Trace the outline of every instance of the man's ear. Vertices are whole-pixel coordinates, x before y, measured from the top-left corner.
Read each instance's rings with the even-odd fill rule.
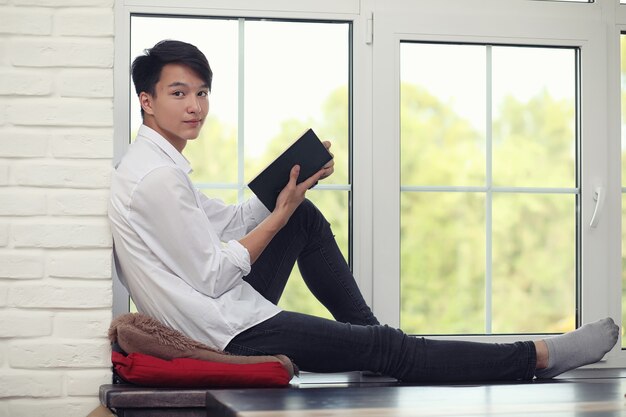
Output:
[[[139,95],[139,101],[142,108],[145,113],[148,114],[153,115],[153,110],[152,106],[153,98],[149,93],[145,92],[141,92]]]

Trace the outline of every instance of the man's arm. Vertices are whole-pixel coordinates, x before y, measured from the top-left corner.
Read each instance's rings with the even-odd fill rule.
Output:
[[[290,179],[288,183],[278,196],[275,209],[269,216],[254,229],[238,241],[248,250],[250,257],[250,263],[254,263],[277,233],[282,229],[298,206],[304,201],[306,191],[322,177],[327,171],[322,169],[300,184],[296,184],[297,179],[301,168],[297,165],[292,168],[290,175]]]
[[[233,205],[228,204],[217,198],[210,198],[202,193],[199,193],[203,210],[213,226],[215,231],[222,241],[228,241],[234,239],[240,239],[261,223],[270,213],[264,205],[254,196],[248,200],[242,203]]]

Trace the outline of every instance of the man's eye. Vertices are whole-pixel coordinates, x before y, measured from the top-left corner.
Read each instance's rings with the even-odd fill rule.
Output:
[[[201,97],[208,97],[208,92],[206,91],[202,91],[198,93],[198,96]]]
[[[177,91],[173,92],[173,95],[177,97],[181,97],[185,94],[184,93],[180,91]]]

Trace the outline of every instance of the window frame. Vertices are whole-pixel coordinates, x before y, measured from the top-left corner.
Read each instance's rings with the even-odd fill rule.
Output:
[[[191,0],[180,1],[175,7],[170,6],[171,1],[116,0],[115,16],[114,119],[114,151],[113,166],[117,165],[129,146],[130,116],[130,95],[129,70],[131,62],[130,51],[131,19],[133,15],[191,16],[219,18],[228,18],[294,20],[333,21],[350,23],[352,28],[352,58],[351,113],[352,137],[360,139],[351,144],[351,160],[371,160],[369,130],[363,121],[371,120],[370,111],[366,106],[370,101],[366,96],[367,74],[354,72],[355,62],[360,67],[369,67],[369,58],[364,48],[355,48],[365,36],[364,31],[368,21],[359,13],[360,7],[359,0],[310,0],[286,3],[280,0],[264,1],[262,9],[255,0],[212,0],[209,7],[205,1]],[[369,228],[364,226],[372,223],[367,201],[371,201],[371,194],[367,188],[368,181],[359,179],[363,175],[351,164],[351,245],[351,261],[353,270],[366,301],[371,302],[371,268],[361,259],[367,259],[371,249],[371,239],[368,235]],[[130,305],[128,293],[119,280],[114,269],[113,274],[113,316],[129,312]],[[367,176],[367,169],[361,169]]]
[[[394,145],[399,145],[399,126],[393,126],[393,120],[399,120],[393,96],[386,96],[378,82],[381,74],[389,72],[382,57],[389,56],[397,61],[397,50],[393,36],[399,35],[408,24],[390,24],[400,17],[411,22],[415,40],[466,42],[473,40],[488,43],[540,42],[547,36],[591,49],[596,56],[596,66],[582,69],[596,81],[597,90],[583,85],[583,95],[592,98],[595,128],[588,133],[588,123],[583,123],[581,200],[582,224],[587,224],[595,207],[591,190],[600,182],[606,189],[606,198],[600,223],[593,232],[583,232],[580,266],[582,275],[580,325],[610,314],[621,325],[621,182],[619,33],[626,30],[626,6],[620,6],[619,0],[597,0],[593,3],[520,0],[440,0],[436,2],[407,0],[301,0],[297,1],[265,0],[261,6],[256,0],[181,0],[172,5],[171,0],[115,0],[114,135],[114,165],[118,163],[128,146],[130,41],[130,18],[132,14],[160,14],[287,19],[351,21],[353,34],[353,111],[352,178],[353,270],[366,300],[381,319],[393,325],[399,317],[399,297],[385,289],[399,277],[398,241],[388,235],[389,224],[399,226],[399,210],[395,210],[400,188],[398,168],[396,178],[389,167],[400,167]],[[113,315],[128,312],[128,295],[118,279],[114,278]],[[626,366],[626,351],[621,351],[621,340],[604,362],[593,367]],[[585,36],[578,30],[551,27],[550,23],[559,19],[587,23]],[[489,341],[511,341],[520,335],[507,336],[445,337],[439,338]],[[520,17],[539,33],[522,32]],[[542,335],[523,335],[527,339]],[[389,310],[397,305],[396,313]]]
[[[601,0],[592,4],[480,0],[461,2],[443,0],[420,8],[419,13],[410,9],[412,2],[400,1],[376,13],[376,30],[374,36],[374,100],[377,108],[389,109],[388,113],[381,112],[374,114],[374,154],[378,157],[374,166],[374,213],[386,213],[386,218],[374,217],[374,276],[387,275],[385,282],[374,279],[374,310],[381,321],[396,327],[399,323],[399,276],[399,234],[400,226],[399,193],[400,188],[399,149],[400,138],[399,77],[400,41],[466,43],[576,47],[581,49],[581,122],[580,155],[582,173],[579,186],[581,246],[579,264],[581,278],[579,282],[578,326],[608,315],[619,321],[621,309],[616,291],[620,286],[621,255],[615,248],[620,248],[620,202],[615,188],[619,181],[615,168],[620,166],[611,143],[615,143],[616,131],[607,127],[614,116],[608,94],[608,66],[601,64],[608,61],[606,25],[607,21],[606,11],[612,7],[611,0]],[[592,230],[588,225],[594,210],[593,190],[600,185],[605,192],[604,208],[598,226]],[[462,336],[464,340],[506,342],[520,339],[520,335],[491,335],[487,336]],[[626,362],[617,347],[608,355],[605,364],[615,365]],[[442,339],[455,339],[459,336],[433,336]],[[544,337],[537,334],[522,336],[531,339]],[[385,141],[377,140],[385,135]]]

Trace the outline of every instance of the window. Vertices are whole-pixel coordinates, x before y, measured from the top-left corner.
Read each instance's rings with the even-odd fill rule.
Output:
[[[572,330],[576,322],[577,249],[576,245],[577,179],[576,101],[577,49],[560,48],[403,42],[400,49],[401,71],[400,143],[401,153],[400,247],[401,253],[401,328],[411,333],[540,333]],[[528,305],[542,306],[532,315],[519,315]]]
[[[191,178],[205,194],[235,204],[251,196],[246,184],[251,179],[298,136],[311,126],[321,138],[331,139],[335,162],[335,174],[307,194],[328,216],[344,255],[349,259],[350,213],[349,137],[350,24],[341,22],[297,21],[242,18],[220,18],[132,15],[130,60],[162,39],[175,39],[193,43],[205,53],[214,73],[209,115],[201,136],[187,145],[184,153],[194,169]],[[329,313],[306,289],[296,267],[281,301],[282,308],[329,317]],[[134,138],[141,123],[140,110],[133,87],[130,91],[131,115],[130,138]]]
[[[622,34],[620,37],[621,63],[621,116],[621,149],[622,165],[621,169],[622,185],[622,192],[621,196],[622,208],[622,285],[622,323],[626,322],[626,243],[626,217],[626,130],[626,34]],[[622,348],[626,348],[626,340],[622,339]]]
[[[619,49],[620,30],[626,34],[626,10],[616,0],[499,2],[490,0],[416,2],[409,0],[302,0],[297,2],[236,0],[122,1],[116,2],[116,159],[122,155],[133,127],[127,124],[128,114],[138,117],[126,70],[132,57],[161,38],[174,37],[200,45],[216,71],[209,119],[203,138],[189,146],[188,155],[196,169],[193,180],[206,193],[234,203],[250,196],[244,184],[298,132],[309,126],[332,140],[338,172],[309,195],[329,216],[344,253],[349,257],[357,282],[381,323],[434,337],[505,342],[565,331],[605,316],[625,320],[626,286],[621,224],[626,220],[626,189],[621,186],[626,168],[621,168]],[[296,308],[286,302],[293,299],[301,311],[327,315],[302,286],[286,290],[284,308]],[[625,366],[626,353],[614,351],[606,359],[609,366]],[[201,164],[212,159],[208,152],[219,152],[218,163]],[[159,30],[150,39],[148,25]]]
[[[373,78],[375,108],[387,110],[375,113],[373,126],[375,163],[374,192],[374,310],[382,321],[422,335],[491,335],[488,340],[511,341],[520,337],[509,334],[540,334],[565,332],[597,317],[616,314],[606,302],[612,287],[610,269],[615,267],[615,256],[607,252],[613,206],[592,219],[595,208],[594,190],[607,188],[607,155],[607,124],[606,69],[596,65],[605,59],[600,7],[597,3],[582,6],[563,2],[529,2],[517,4],[513,14],[507,4],[475,1],[460,3],[444,1],[416,11],[408,3],[375,16]]]

